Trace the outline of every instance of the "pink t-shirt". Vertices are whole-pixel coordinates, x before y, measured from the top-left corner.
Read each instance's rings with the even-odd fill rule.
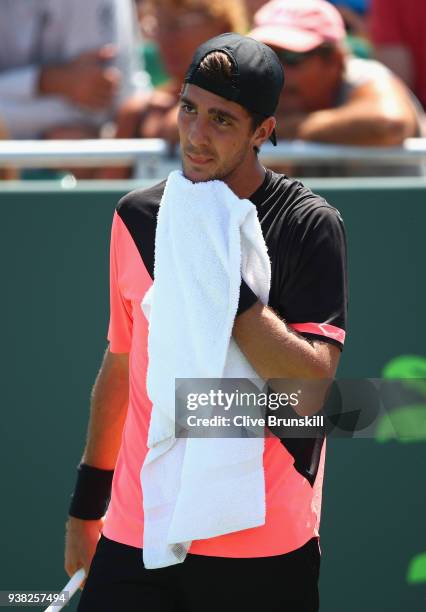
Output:
[[[132,546],[142,548],[144,519],[140,473],[147,451],[146,443],[150,419],[151,405],[146,389],[146,376],[148,360],[147,349],[148,326],[140,305],[143,297],[152,282],[138,249],[124,222],[116,212],[113,219],[110,258],[110,322],[108,336],[111,353],[129,353],[129,406],[113,480],[111,499],[102,531],[107,538]],[[322,448],[317,474],[313,486],[294,467],[294,458],[276,437],[265,438],[264,463],[266,494],[266,523],[262,526],[208,539],[193,541],[189,553],[225,557],[254,557],[271,556],[290,552],[302,546],[311,538],[319,535],[320,514],[325,455],[325,439]],[[345,333],[334,326],[304,323],[293,327],[327,336],[342,339]]]

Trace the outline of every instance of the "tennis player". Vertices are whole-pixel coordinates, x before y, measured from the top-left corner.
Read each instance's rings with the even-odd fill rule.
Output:
[[[89,572],[78,607],[79,612],[221,611],[316,612],[319,608],[318,584],[320,564],[319,530],[325,454],[325,434],[312,438],[266,438],[264,456],[266,491],[266,521],[264,525],[192,543],[184,563],[153,570],[144,568],[142,556],[144,522],[140,473],[145,456],[151,406],[146,389],[147,351],[147,323],[139,304],[153,281],[156,218],[165,181],[151,188],[134,191],[120,201],[113,217],[110,258],[110,303],[109,344],[93,390],[88,436],[67,521],[65,568],[70,575],[82,566]],[[272,276],[269,306],[263,306],[243,281],[232,335],[261,378],[333,378],[345,338],[347,294],[345,233],[340,213],[298,181],[264,168],[258,158],[259,149],[269,139],[275,142],[275,111],[283,84],[283,69],[273,50],[258,41],[235,34],[223,34],[198,47],[183,83],[178,122],[184,175],[193,182],[221,179],[241,198],[249,198],[256,208],[271,261]]]

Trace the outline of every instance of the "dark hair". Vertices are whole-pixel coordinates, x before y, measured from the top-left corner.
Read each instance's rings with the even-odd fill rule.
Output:
[[[227,54],[221,51],[213,51],[204,58],[200,64],[198,70],[214,82],[219,83],[228,83],[233,80],[233,66],[231,61]],[[253,133],[262,123],[266,118],[266,117],[258,113],[249,110],[244,107],[251,120],[251,129]],[[259,153],[259,147],[254,147],[255,154]]]

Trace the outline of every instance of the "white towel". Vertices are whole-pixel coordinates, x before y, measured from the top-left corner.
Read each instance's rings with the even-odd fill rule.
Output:
[[[142,301],[142,309],[149,321],[147,390],[153,405],[148,437],[148,452],[141,471],[144,511],[143,561],[146,568],[153,569],[183,562],[192,541],[259,526],[265,524],[265,486],[263,464],[264,437],[208,438],[175,437],[175,378],[246,378],[259,381],[259,377],[232,338],[232,329],[238,305],[241,275],[263,303],[267,304],[270,285],[270,263],[255,207],[249,200],[239,198],[220,180],[192,183],[178,170],[169,175],[159,209],[155,241],[154,283]]]

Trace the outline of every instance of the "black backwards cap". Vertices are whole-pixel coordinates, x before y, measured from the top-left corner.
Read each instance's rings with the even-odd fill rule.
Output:
[[[199,46],[194,55],[184,80],[185,83],[196,85],[228,100],[238,103],[247,110],[268,117],[274,115],[284,83],[284,74],[281,62],[274,51],[266,45],[249,37],[233,33],[225,33],[209,40]],[[229,83],[218,82],[214,77],[210,77],[199,70],[200,64],[207,55],[216,51],[224,52],[229,58],[233,67],[232,78]],[[276,135],[275,130],[271,135],[270,139],[276,146]]]

